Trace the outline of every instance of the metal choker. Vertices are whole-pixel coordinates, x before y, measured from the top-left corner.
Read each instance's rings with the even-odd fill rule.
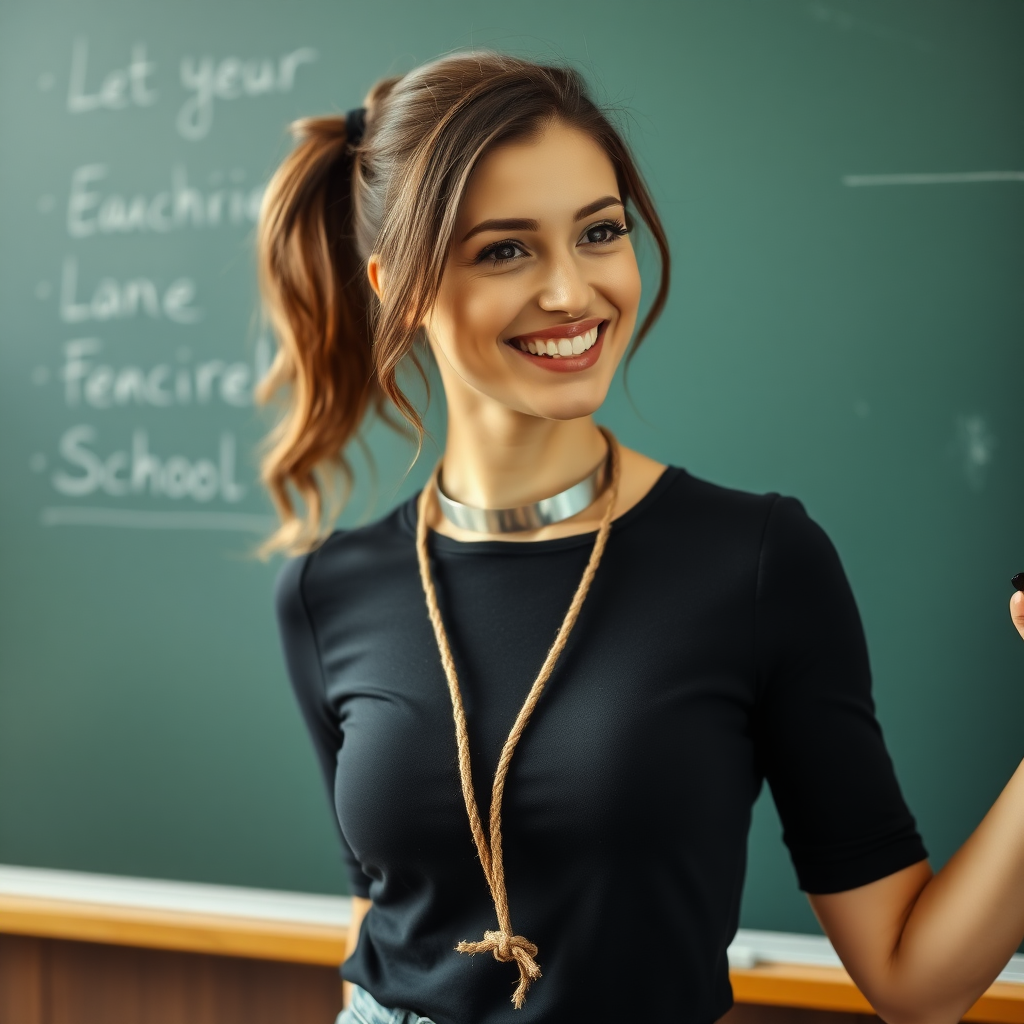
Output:
[[[462,504],[447,497],[441,489],[440,474],[436,477],[435,490],[440,509],[447,520],[460,528],[475,532],[508,533],[531,530],[554,524],[576,515],[595,501],[600,492],[600,483],[607,460],[607,455],[587,477],[560,493],[520,507],[492,509],[479,508]]]

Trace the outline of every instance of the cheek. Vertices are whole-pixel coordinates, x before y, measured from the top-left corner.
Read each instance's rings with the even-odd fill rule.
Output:
[[[639,268],[634,255],[630,252],[621,259],[614,261],[614,265],[609,267],[605,279],[606,293],[613,303],[618,308],[623,319],[635,318],[638,309],[641,293],[641,281]]]
[[[502,358],[499,339],[521,310],[522,302],[515,290],[500,280],[484,280],[465,284],[458,290],[458,301],[451,301],[451,296],[445,295],[439,306],[436,324],[441,332],[437,339],[443,346],[450,361],[468,371],[484,373]]]

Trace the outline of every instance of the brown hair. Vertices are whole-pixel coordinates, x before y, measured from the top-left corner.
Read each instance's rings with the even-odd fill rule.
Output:
[[[398,367],[408,355],[420,367],[414,348],[419,326],[437,296],[461,197],[478,159],[497,144],[534,135],[553,118],[592,137],[606,152],[615,168],[624,204],[632,203],[654,238],[662,262],[658,291],[634,341],[630,356],[663,309],[668,293],[670,259],[666,235],[641,174],[620,134],[590,98],[581,75],[569,67],[547,66],[487,50],[444,56],[403,76],[378,81],[366,98],[366,132],[356,146],[348,145],[344,116],[303,119],[291,126],[298,143],[271,179],[263,203],[257,233],[259,277],[264,306],[279,341],[277,354],[257,393],[261,403],[284,391],[284,416],[266,439],[261,475],[281,518],[280,528],[263,543],[263,553],[308,551],[323,538],[352,481],[345,451],[370,410],[423,434],[420,416],[397,382]],[[366,280],[366,260],[376,252],[388,286],[379,302]]]

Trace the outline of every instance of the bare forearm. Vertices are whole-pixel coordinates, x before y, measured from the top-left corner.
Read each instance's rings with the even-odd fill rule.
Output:
[[[855,981],[887,1024],[953,1024],[981,996],[1006,963],[1024,936],[1024,766],[1022,762],[983,821],[939,874],[934,875],[924,860],[857,889],[809,896],[817,917]],[[1016,593],[1010,603],[1011,620],[1024,639],[1024,594]]]
[[[983,993],[1014,952],[1024,935],[1024,766],[1023,762],[979,826],[942,870],[923,887],[907,918],[891,960],[891,979],[903,1005],[921,1008],[922,1014],[915,1019],[928,1022],[955,1021]]]
[[[955,1024],[995,978],[1024,935],[1024,765],[1016,772],[983,821],[941,872],[934,876],[925,860],[862,887],[834,894],[811,896],[811,902],[825,930],[857,985],[888,1024]]]

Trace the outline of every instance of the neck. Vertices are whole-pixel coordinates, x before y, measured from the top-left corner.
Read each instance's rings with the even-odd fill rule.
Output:
[[[472,429],[461,429],[458,421],[450,419],[443,462],[443,481],[445,493],[456,501],[480,508],[506,508],[525,505],[560,492],[582,479],[599,463],[606,453],[606,442],[591,417],[562,421],[545,420],[521,414],[497,417],[490,423],[487,417],[474,418]]]

